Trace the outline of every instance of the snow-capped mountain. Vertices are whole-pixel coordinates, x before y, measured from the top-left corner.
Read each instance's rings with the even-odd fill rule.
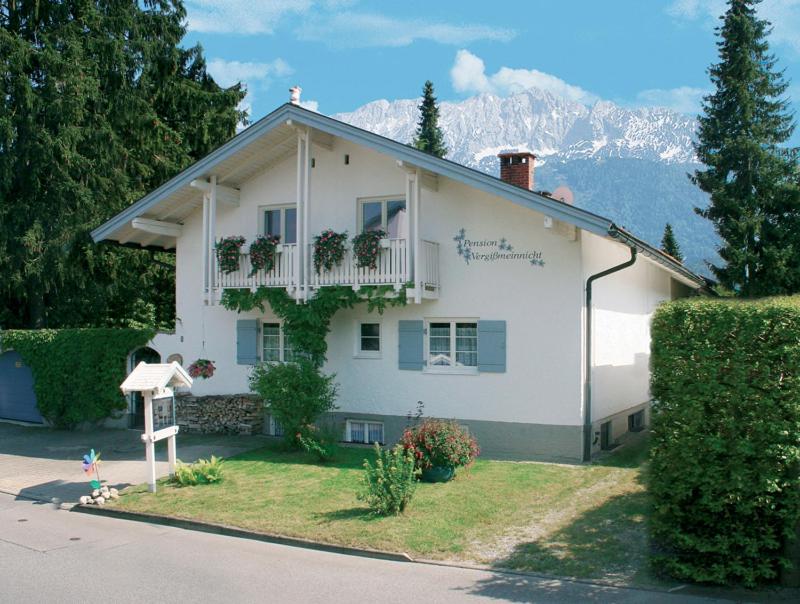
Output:
[[[692,144],[696,123],[693,118],[662,108],[625,108],[608,101],[600,101],[589,107],[580,103],[557,97],[546,91],[532,89],[507,97],[483,94],[458,102],[441,102],[440,107],[440,121],[449,151],[448,158],[469,166],[494,171],[497,153],[505,149],[530,150],[542,161],[551,158],[560,160],[621,158],[640,159],[670,163],[690,163],[696,160]],[[402,142],[409,142],[413,137],[417,119],[417,100],[378,101],[367,104],[352,112],[333,116],[338,119]]]
[[[659,244],[666,221],[672,223],[689,267],[706,273],[705,260],[716,261],[716,236],[709,222],[699,217],[693,209],[707,205],[707,197],[688,181],[687,174],[698,168],[693,143],[697,123],[694,118],[662,108],[628,108],[603,100],[589,107],[535,88],[507,97],[483,94],[457,102],[440,102],[440,124],[444,130],[449,159],[497,175],[499,171],[498,152],[505,150],[529,150],[536,154],[535,189],[551,190],[560,185],[568,185],[575,194],[575,204],[612,219],[655,245]],[[393,101],[380,100],[369,103],[351,112],[332,116],[338,119],[402,142],[411,142],[418,118],[418,99]]]

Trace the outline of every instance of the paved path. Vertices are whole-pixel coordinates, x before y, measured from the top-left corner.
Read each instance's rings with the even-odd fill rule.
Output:
[[[0,495],[0,599],[4,602],[138,602],[273,602],[288,603],[385,602],[389,603],[510,602],[571,602],[699,604],[724,601],[580,583],[458,568],[378,560],[303,549],[117,519],[87,515]]]
[[[0,491],[48,501],[57,498],[66,503],[73,503],[91,490],[86,477],[81,468],[82,457],[92,448],[101,453],[100,475],[107,484],[121,489],[128,485],[146,482],[147,478],[144,460],[144,447],[140,439],[141,432],[132,430],[108,429],[88,431],[62,431],[0,422]],[[263,445],[263,437],[218,436],[214,435],[179,435],[177,439],[179,460],[190,461],[213,454],[226,457]],[[157,476],[165,476],[168,472],[166,457],[166,444],[157,443]]]

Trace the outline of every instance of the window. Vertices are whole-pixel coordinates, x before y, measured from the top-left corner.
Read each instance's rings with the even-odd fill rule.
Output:
[[[373,199],[359,201],[359,219],[360,231],[384,230],[389,238],[408,238],[408,219],[405,200],[400,198]]]
[[[359,443],[372,444],[376,442],[380,443],[384,443],[384,428],[383,423],[371,421],[351,420],[347,420],[346,425],[346,441],[350,442]]]
[[[478,362],[478,345],[477,322],[473,321],[455,321],[433,320],[428,323],[428,368],[477,368]]]
[[[631,432],[638,432],[644,430],[645,418],[645,413],[644,408],[628,416],[628,430]]]
[[[264,215],[262,226],[264,235],[275,235],[280,237],[280,243],[291,244],[296,243],[297,215],[297,211],[295,206],[284,206],[280,207],[271,207],[263,209]]]
[[[381,327],[380,323],[374,322],[358,322],[357,328],[356,357],[379,357],[381,353]]]
[[[287,336],[280,323],[263,323],[263,334],[262,361],[269,362],[290,362],[296,359],[289,337]]]

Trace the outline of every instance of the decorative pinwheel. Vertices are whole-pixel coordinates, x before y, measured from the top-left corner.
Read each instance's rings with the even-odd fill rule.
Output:
[[[90,485],[95,489],[99,489],[101,485],[98,468],[98,465],[100,461],[100,454],[91,449],[89,454],[83,456],[82,468],[89,478],[94,471],[95,478],[90,480]]]

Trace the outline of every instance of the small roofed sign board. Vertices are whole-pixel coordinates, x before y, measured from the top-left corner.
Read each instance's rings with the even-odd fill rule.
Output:
[[[168,439],[169,474],[174,474],[177,457],[176,450],[176,438],[178,427],[174,421],[174,407],[170,399],[169,413],[164,413],[164,399],[173,397],[175,387],[192,387],[193,380],[177,362],[166,364],[149,364],[141,361],[120,386],[124,395],[140,391],[144,400],[144,412],[145,428],[142,439],[145,444],[146,461],[148,468],[148,480],[151,493],[156,491],[155,442],[164,439]],[[154,399],[162,400],[157,427],[154,415]]]

